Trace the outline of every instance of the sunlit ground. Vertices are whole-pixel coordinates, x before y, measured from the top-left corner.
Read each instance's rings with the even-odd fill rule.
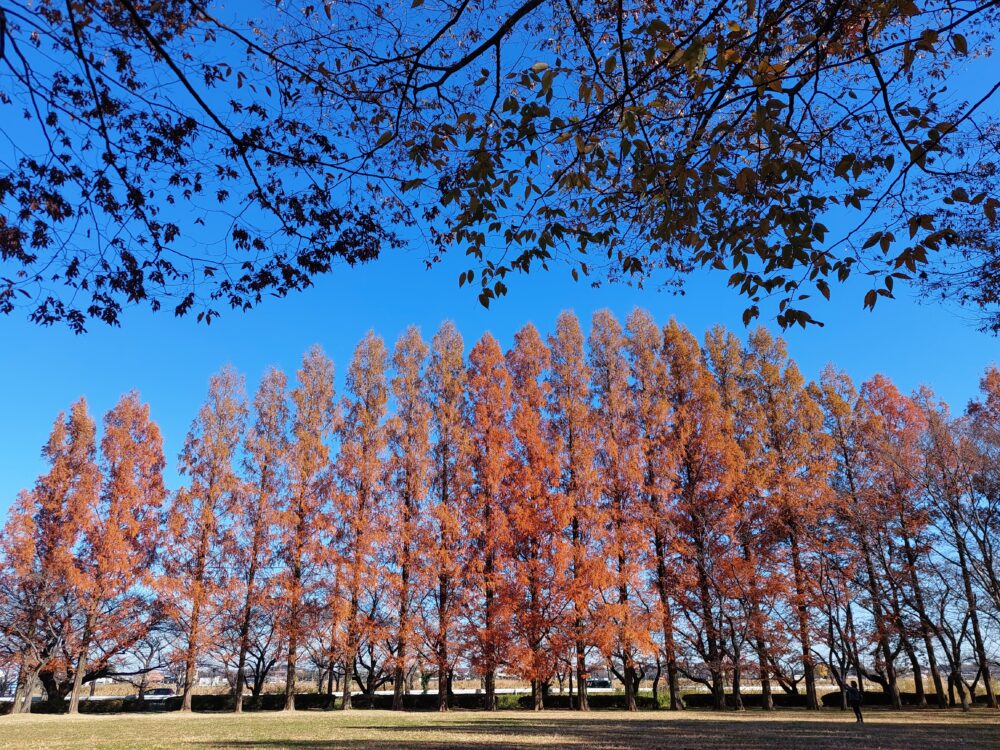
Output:
[[[569,712],[506,712],[400,713],[360,710],[347,714],[305,710],[294,714],[137,714],[69,717],[45,715],[0,717],[0,748],[211,748],[319,750],[325,748],[507,748],[570,747],[630,749],[635,748],[797,748],[825,750],[953,748],[995,750],[1000,747],[1000,713],[978,708],[969,714],[954,711],[914,710],[899,713],[870,709],[864,727],[855,724],[852,716],[828,709],[814,715],[801,710],[717,714],[706,711],[640,713],[594,712],[586,716]]]

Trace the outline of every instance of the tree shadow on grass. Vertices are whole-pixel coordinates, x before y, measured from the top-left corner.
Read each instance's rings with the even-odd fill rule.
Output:
[[[211,748],[241,748],[245,750],[331,750],[335,748],[349,750],[420,748],[426,750],[462,747],[486,747],[510,750],[545,747],[581,747],[605,750],[731,750],[840,750],[844,748],[875,747],[885,750],[958,750],[997,750],[1000,746],[1000,724],[929,722],[856,725],[852,720],[807,721],[707,719],[631,720],[619,721],[611,718],[569,719],[521,719],[498,716],[469,721],[450,721],[419,724],[383,722],[336,725],[329,728],[330,739],[282,739],[230,741],[206,745]]]

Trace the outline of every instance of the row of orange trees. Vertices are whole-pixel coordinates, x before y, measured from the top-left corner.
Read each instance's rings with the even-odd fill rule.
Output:
[[[828,366],[817,382],[806,383],[781,340],[758,328],[744,341],[718,327],[700,341],[674,320],[661,328],[647,312],[634,311],[623,326],[608,312],[595,313],[587,339],[573,314],[563,313],[546,339],[530,324],[518,332],[507,352],[487,333],[467,352],[455,326],[444,324],[428,345],[413,327],[390,350],[372,333],[357,346],[338,399],[333,364],[318,347],[307,352],[293,381],[271,369],[249,399],[241,375],[228,368],[215,375],[178,458],[183,487],[165,488],[163,440],[147,406],[132,392],[105,415],[100,434],[82,399],[57,419],[43,453],[49,469],[14,502],[0,542],[0,657],[17,690],[14,710],[29,710],[34,691],[76,712],[84,685],[106,675],[135,680],[155,669],[176,672],[187,710],[201,668],[226,673],[240,711],[246,690],[258,696],[269,677],[283,675],[287,709],[292,709],[300,675],[308,672],[349,708],[353,692],[392,687],[397,708],[414,675],[438,686],[438,707],[446,710],[455,673],[481,678],[486,707],[495,708],[498,673],[529,680],[537,709],[554,680],[569,680],[576,707],[588,708],[587,677],[596,665],[611,667],[633,709],[642,679],[663,686],[676,709],[682,680],[704,684],[716,707],[742,702],[748,685],[772,708],[775,692],[798,693],[815,709],[819,676],[879,685],[899,707],[901,673],[916,681],[916,702],[970,705],[978,692],[996,707],[990,673],[1000,627],[1000,371],[987,371],[980,396],[956,417],[925,388],[908,397],[880,375],[855,388],[846,374]]]

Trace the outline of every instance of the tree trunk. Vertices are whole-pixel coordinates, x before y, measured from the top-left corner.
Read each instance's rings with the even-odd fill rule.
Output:
[[[578,692],[577,704],[576,706],[579,711],[587,712],[590,710],[588,696],[588,688],[587,684],[588,674],[586,666],[585,644],[578,639],[575,644],[576,658],[577,688]],[[578,619],[577,621],[578,627],[582,627],[582,622]]]
[[[766,643],[762,637],[758,637],[755,645],[758,658],[759,672],[759,676],[761,687],[761,709],[767,711],[774,711],[774,706],[769,665],[769,655],[767,649]]]
[[[258,561],[256,549],[251,552],[251,558],[247,580],[247,588],[240,630],[240,642],[235,689],[234,690],[234,713],[241,713],[243,709],[243,695],[246,684],[245,670],[246,666],[246,659],[249,649],[249,636],[253,602],[254,602],[254,588]],[[261,544],[259,528],[254,533],[254,545]]]
[[[342,710],[348,711],[353,709],[352,700],[352,682],[351,677],[357,660],[359,643],[357,631],[357,619],[359,610],[358,571],[356,567],[352,574],[350,610],[348,619],[347,650],[345,654],[345,678],[342,695]]]
[[[77,714],[79,710],[80,693],[82,688],[84,675],[86,669],[91,637],[94,625],[94,615],[91,611],[87,616],[79,654],[76,661],[73,684],[68,710],[68,714]]]
[[[438,633],[436,646],[438,678],[438,690],[437,711],[446,713],[449,709],[450,676],[449,663],[448,620],[450,601],[450,580],[446,570],[440,570],[438,577]],[[441,505],[447,506],[449,495],[448,451],[446,449],[442,457],[441,470]],[[442,522],[439,543],[439,550],[443,560],[448,553],[449,539]]]
[[[666,569],[665,546],[662,532],[657,528],[654,537],[654,547],[656,555],[657,577],[657,587],[661,608],[661,623],[664,639],[664,653],[666,661],[670,710],[680,710],[681,704],[678,688],[678,673],[676,659],[676,650]]]
[[[932,639],[932,626],[926,607],[920,577],[917,573],[917,554],[910,539],[907,535],[904,539],[904,549],[906,554],[910,576],[910,584],[914,594],[914,602],[920,622],[921,636],[927,658],[929,671],[935,690],[935,696],[938,707],[945,708],[947,704],[944,688],[938,666]]]
[[[721,659],[719,638],[712,609],[710,586],[704,559],[705,555],[703,546],[700,542],[696,542],[698,584],[701,612],[707,645],[707,658],[711,681],[711,690],[713,698],[713,710],[725,710],[725,692],[721,669]]]
[[[742,700],[741,687],[741,680],[742,676],[741,667],[741,651],[735,642],[733,644],[733,667],[732,684],[733,708],[739,711],[744,711],[745,707]]]
[[[491,668],[486,671],[484,676],[485,698],[485,709],[488,711],[496,711],[497,707],[495,677],[495,670]]]
[[[541,681],[536,679],[531,680],[531,685],[533,708],[534,711],[542,711],[544,708],[544,694],[542,688]]]
[[[922,669],[915,649],[909,639],[901,635],[903,646],[909,660],[913,674],[917,707],[922,708],[927,708],[927,700],[923,682]]]
[[[815,664],[811,649],[811,638],[808,613],[805,578],[805,572],[803,568],[796,530],[793,525],[790,536],[790,541],[793,569],[793,574],[796,590],[796,607],[805,683],[806,687],[806,707],[810,710],[818,710],[819,704],[816,687]]]
[[[197,673],[197,642],[200,612],[200,596],[193,602],[191,623],[188,636],[188,646],[185,661],[185,667],[184,684],[181,707],[181,712],[190,712],[192,708],[192,697],[194,684]]]
[[[882,594],[875,571],[875,569],[867,543],[863,538],[862,549],[865,560],[867,576],[869,581],[869,593],[872,603],[872,609],[878,640],[878,647],[881,652],[885,663],[886,687],[889,694],[892,707],[898,710],[902,707],[893,657],[886,630],[886,622],[882,606]]]
[[[408,493],[404,500],[405,523],[407,538],[404,539],[401,558],[401,586],[398,625],[399,630],[397,646],[397,664],[394,676],[394,689],[392,709],[398,711],[403,710],[403,701],[407,644],[406,638],[409,625],[409,589],[410,555],[409,530],[412,526],[413,506]]]
[[[966,545],[959,532],[956,521],[952,520],[951,524],[956,538],[956,544],[963,581],[964,592],[967,602],[974,639],[974,646],[984,683],[988,706],[994,709],[998,708],[997,698],[993,688],[991,675],[989,670],[985,644],[979,620],[976,597],[974,592],[968,564]]]
[[[285,702],[282,710],[291,712],[295,711],[295,697],[297,686],[297,662],[298,642],[299,590],[301,578],[301,570],[297,565],[293,572],[293,586],[292,599],[289,616],[288,652],[286,662]]]

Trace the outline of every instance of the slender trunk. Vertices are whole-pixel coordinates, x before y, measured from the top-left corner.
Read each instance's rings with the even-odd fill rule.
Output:
[[[861,667],[860,651],[859,651],[857,634],[853,616],[853,607],[849,601],[846,606],[845,617],[845,621],[848,637],[848,641],[847,648],[850,662],[854,664],[859,690],[864,692],[864,672]]]
[[[861,523],[856,523],[856,532],[864,561],[868,582],[868,590],[879,648],[886,663],[886,685],[893,708],[898,709],[902,707],[891,650],[888,640],[886,621],[882,607],[883,599],[872,559],[872,553],[868,539],[868,529]],[[844,461],[851,499],[854,504],[859,504],[858,493],[849,452],[842,447],[841,451]],[[862,669],[853,626],[853,621],[850,606],[847,615],[854,642],[853,658],[859,682],[859,688],[863,691],[864,687]]]
[[[753,646],[757,656],[758,666],[758,675],[761,688],[761,709],[767,711],[774,711],[774,706],[769,666],[769,655],[761,624],[762,618],[760,611],[759,596],[756,581],[752,581],[750,597],[750,630],[753,640]],[[741,535],[741,542],[743,558],[747,563],[751,563],[750,569],[754,569],[751,542],[751,533],[745,529]]]
[[[586,658],[585,651],[585,647],[582,641],[577,640],[575,645],[578,699],[577,700],[577,709],[584,712],[590,711],[588,696]]]
[[[496,700],[495,671],[492,667],[486,670],[484,677],[485,697],[485,710],[490,711],[497,711],[497,705]]]
[[[567,662],[567,671],[568,689],[569,705],[571,709],[574,704],[574,671],[571,657]]]
[[[666,661],[670,710],[676,711],[682,709],[678,686],[678,672],[676,658],[676,650],[667,575],[664,535],[658,526],[654,536],[654,548],[656,556],[657,580],[657,587],[661,608],[661,624],[664,640],[664,653]]]
[[[762,636],[758,636],[755,642],[755,648],[758,658],[759,672],[759,676],[761,687],[761,710],[770,711],[774,710],[774,705],[769,666],[769,656],[766,642]]]
[[[258,551],[263,543],[263,524],[258,516],[255,525],[250,556],[250,563],[247,575],[247,582],[246,593],[240,628],[240,642],[234,698],[234,712],[239,713],[243,712],[243,693],[246,686],[246,677],[245,673],[246,661],[250,643],[250,627],[252,615],[252,609],[255,602],[255,584],[258,565]]]
[[[635,670],[633,660],[631,637],[629,633],[629,623],[630,619],[628,583],[626,577],[626,559],[624,533],[624,498],[616,491],[614,500],[616,541],[618,548],[617,565],[618,587],[618,603],[621,609],[622,622],[620,628],[623,668],[623,680],[627,710],[636,712],[637,708],[634,690],[634,678]]]
[[[733,706],[737,711],[744,711],[745,707],[742,700],[741,687],[741,650],[738,645],[734,635],[733,642],[733,667],[732,684]]]
[[[359,605],[357,587],[356,583],[352,583],[352,591],[348,624],[347,645],[344,664],[344,682],[342,694],[342,710],[347,711],[352,710],[352,682],[351,678],[357,658],[359,644],[356,629],[356,622]]]
[[[947,706],[944,688],[938,666],[932,638],[932,625],[926,609],[925,601],[919,575],[917,575],[917,556],[909,537],[904,537],[904,550],[906,554],[908,564],[910,583],[914,596],[914,602],[920,622],[920,631],[928,663],[928,667],[935,690],[935,697],[938,707],[943,708]]]
[[[497,711],[497,705],[495,689],[495,655],[493,651],[492,636],[494,609],[494,593],[492,581],[494,570],[494,560],[492,554],[488,554],[485,561],[484,572],[486,581],[485,592],[485,628],[490,637],[491,641],[487,648],[488,652],[487,657],[488,666],[485,676],[485,708],[489,711]]]
[[[797,532],[793,524],[790,535],[790,541],[794,580],[796,589],[796,605],[798,625],[806,689],[806,697],[807,709],[816,710],[820,707],[816,687],[815,663],[812,653],[810,628],[807,601],[805,574],[802,564]]]
[[[283,711],[295,711],[295,697],[297,686],[297,669],[298,639],[300,608],[302,571],[301,566],[301,551],[296,549],[296,561],[292,573],[292,599],[289,614],[288,650],[286,662],[285,700]]]
[[[180,711],[189,712],[192,708],[192,699],[193,687],[196,676],[197,636],[200,612],[200,601],[196,600],[193,605],[191,623],[188,636],[188,645],[185,660],[184,686]]]
[[[925,645],[929,671],[934,685],[936,702],[939,708],[946,708],[947,704],[942,679],[931,639],[929,633],[925,635]]]
[[[969,569],[965,540],[961,537],[956,521],[952,519],[951,524],[956,540],[956,544],[963,581],[963,586],[973,632],[975,651],[983,679],[987,700],[987,705],[991,708],[998,708],[997,696],[994,691],[987,658],[986,650],[979,619],[976,598]]]
[[[862,548],[869,585],[869,592],[878,640],[878,647],[882,654],[885,665],[886,682],[892,707],[899,710],[902,706],[893,657],[887,633],[886,620],[882,606],[882,594],[866,539],[862,536]]]
[[[912,642],[905,636],[901,636],[904,649],[910,662],[911,670],[913,674],[915,690],[915,695],[917,707],[922,708],[927,708],[927,700],[923,682],[923,676],[921,667],[916,650],[913,646]]]
[[[188,636],[188,644],[185,663],[185,672],[183,696],[180,711],[185,712],[191,711],[193,688],[197,673],[197,659],[199,647],[201,606],[204,595],[204,583],[208,556],[209,534],[207,528],[202,528],[200,537],[193,584],[191,621]]]
[[[703,625],[705,630],[707,658],[710,675],[714,710],[723,710],[725,706],[725,700],[724,683],[722,678],[719,639],[711,604],[710,586],[704,558],[705,554],[701,542],[696,540],[696,552],[699,598],[702,611]]]
[[[357,501],[353,522],[353,555],[350,586],[350,607],[348,620],[347,649],[345,656],[345,680],[342,698],[342,710],[349,710],[353,709],[352,700],[351,677],[356,665],[360,643],[360,635],[358,631],[358,618],[360,610],[361,578],[364,551],[362,533],[368,496],[366,483],[362,482],[358,490]]]
[[[79,704],[84,675],[87,665],[87,661],[93,629],[95,624],[95,616],[94,612],[89,612],[86,619],[83,636],[75,667],[74,678],[68,710],[68,714],[77,714],[79,710]]]
[[[449,690],[448,647],[448,636],[446,618],[449,605],[449,583],[447,574],[441,574],[439,578],[438,636],[437,645],[438,692],[437,707],[439,712],[447,712],[449,708],[448,697]]]
[[[450,578],[446,568],[442,567],[438,576],[438,627],[436,648],[438,689],[437,708],[439,712],[447,712],[449,708],[450,679],[449,674],[449,638],[448,627],[451,602],[450,597]],[[446,509],[450,498],[449,473],[449,449],[444,445],[441,466],[441,503]],[[445,560],[450,547],[448,534],[442,522],[439,540],[439,548],[440,560]]]
[[[578,697],[576,708],[580,711],[586,712],[590,710],[588,696],[585,644],[580,637],[585,624],[584,616],[585,606],[580,600],[581,596],[579,589],[583,556],[578,510],[574,500],[574,514],[572,520],[572,537],[574,553],[573,566],[573,575],[576,592],[574,598],[574,630],[577,635],[575,644]]]
[[[403,709],[403,701],[405,673],[405,663],[407,655],[407,630],[409,626],[409,566],[410,546],[408,539],[403,542],[401,573],[401,585],[398,624],[399,629],[397,643],[397,663],[394,676],[394,688],[392,710],[399,711]],[[405,523],[409,528],[410,522],[411,506],[408,497],[406,503],[406,516]]]
[[[529,611],[534,624],[542,621],[539,605],[540,595],[539,586],[532,566],[529,576]],[[544,707],[543,681],[535,677],[531,682],[533,702],[533,710],[541,711]],[[541,654],[541,643],[544,637],[535,631],[532,636],[531,644],[534,664],[540,663],[538,658]],[[533,562],[537,560],[539,556],[533,551],[539,549],[539,544],[537,540],[531,538],[528,542],[530,551],[529,560]],[[538,626],[533,624],[533,628]]]

